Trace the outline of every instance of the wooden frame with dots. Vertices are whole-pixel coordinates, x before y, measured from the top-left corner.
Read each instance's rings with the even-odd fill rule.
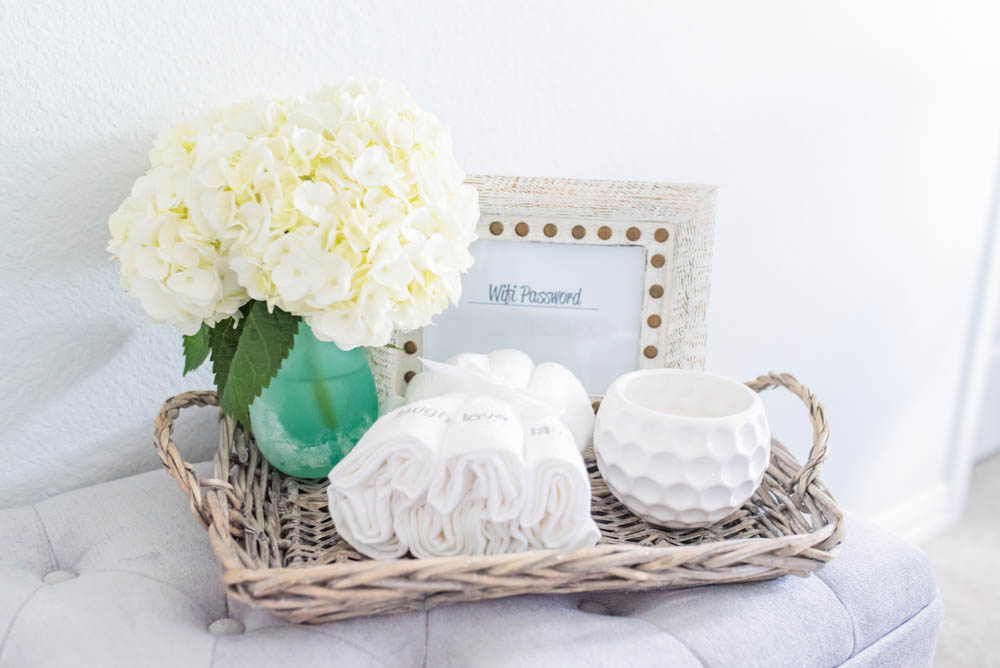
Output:
[[[481,214],[477,229],[480,238],[574,244],[643,246],[645,250],[644,292],[636,368],[703,368],[715,208],[716,186],[641,182],[512,177],[476,176],[467,181],[479,189]],[[392,384],[398,394],[419,370],[424,337],[421,330],[395,334],[396,351]]]

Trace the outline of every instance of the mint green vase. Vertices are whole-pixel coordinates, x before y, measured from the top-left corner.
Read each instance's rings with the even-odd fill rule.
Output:
[[[362,347],[345,352],[334,343],[319,341],[306,324],[301,322],[290,353],[269,385],[249,407],[252,430],[261,453],[275,468],[289,475],[304,478],[323,478],[353,447],[378,416],[378,402],[374,380]]]

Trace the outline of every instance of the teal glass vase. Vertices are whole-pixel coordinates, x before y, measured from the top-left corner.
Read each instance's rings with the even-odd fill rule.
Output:
[[[378,400],[373,376],[362,348],[344,351],[334,343],[319,341],[306,324],[301,322],[290,353],[271,382],[250,406],[251,428],[261,454],[277,469],[292,476],[304,478],[323,478],[353,447],[378,416]]]

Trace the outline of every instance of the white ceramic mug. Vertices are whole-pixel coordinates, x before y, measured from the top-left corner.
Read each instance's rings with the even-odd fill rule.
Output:
[[[761,481],[770,457],[770,431],[760,396],[739,381],[698,371],[667,369],[648,369],[624,374],[611,385],[599,408],[595,428],[595,456],[599,468],[612,493],[634,513],[650,523],[671,528],[703,527],[718,522],[742,506],[752,495]]]

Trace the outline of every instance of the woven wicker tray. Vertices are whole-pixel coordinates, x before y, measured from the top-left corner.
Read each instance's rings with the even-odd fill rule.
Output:
[[[154,444],[161,460],[190,501],[191,510],[209,533],[211,545],[223,568],[222,580],[231,597],[266,609],[294,623],[321,623],[350,617],[413,611],[449,603],[534,593],[633,590],[766,580],[786,574],[805,575],[822,567],[843,537],[843,515],[817,476],[827,448],[828,430],[822,407],[810,391],[787,374],[769,374],[747,384],[757,391],[781,385],[800,397],[808,407],[813,429],[813,444],[804,467],[779,443],[773,440],[771,459],[760,488],[742,508],[710,528],[672,531],[653,527],[630,513],[607,489],[589,450],[585,453],[592,485],[592,514],[603,535],[597,546],[572,552],[536,551],[485,557],[460,557],[375,561],[358,554],[337,533],[327,509],[326,480],[306,480],[289,477],[271,468],[242,427],[225,415],[221,421],[219,452],[214,457],[213,478],[199,480],[192,466],[182,459],[172,439],[173,424],[182,408],[218,404],[214,391],[188,392],[169,399],[156,419]]]

